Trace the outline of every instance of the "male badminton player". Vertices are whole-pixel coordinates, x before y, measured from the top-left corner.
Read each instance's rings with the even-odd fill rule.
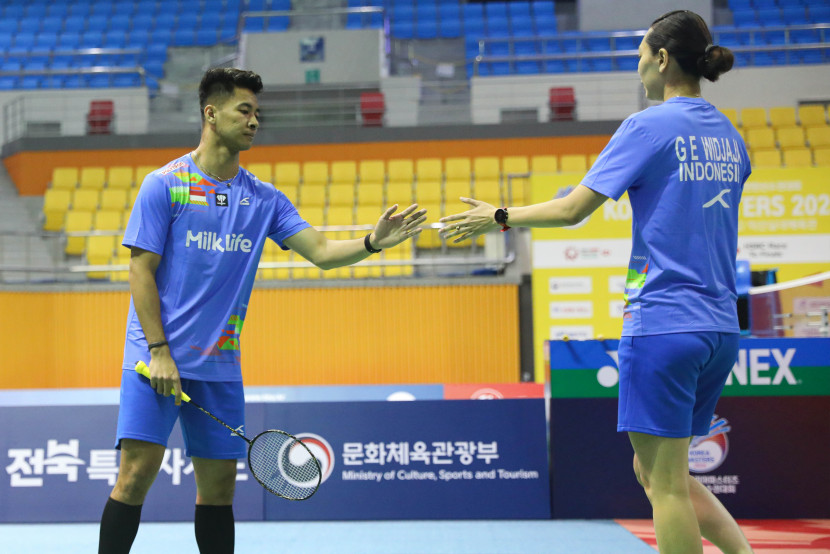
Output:
[[[264,241],[269,238],[284,248],[290,248],[324,270],[353,264],[384,248],[394,246],[418,234],[426,213],[413,204],[398,214],[394,205],[381,215],[373,231],[362,239],[331,241],[304,221],[284,194],[239,167],[239,151],[249,150],[259,127],[258,94],[262,88],[261,78],[253,72],[227,68],[208,69],[198,87],[203,126],[198,148],[145,177],[124,235],[123,245],[131,248],[130,277],[131,300],[127,324],[116,447],[122,449],[118,479],[104,509],[100,526],[99,554],[128,553],[139,526],[141,506],[160,468],[169,435],[176,420],[180,418],[188,456],[192,458],[196,483],[195,534],[201,553],[231,554],[234,548],[234,522],[232,508],[238,458],[246,456],[246,443],[189,405],[181,405],[182,390],[198,400],[207,410],[235,427],[244,425],[244,398],[241,378],[239,340]],[[140,359],[149,365],[150,383],[132,370]]]
[[[638,71],[648,98],[664,102],[625,119],[584,179],[567,197],[525,207],[498,208],[472,199],[462,199],[472,207],[465,213],[442,218],[444,236],[461,240],[503,227],[559,227],[579,222],[610,198],[618,200],[627,190],[633,211],[633,243],[628,274],[622,336],[619,349],[620,377],[618,430],[628,432],[634,451],[634,470],[651,503],[659,550],[666,553],[702,553],[701,534],[728,553],[752,552],[743,532],[715,496],[688,474],[688,448],[692,435],[706,435],[720,393],[737,357],[739,332],[735,282],[739,201],[751,169],[744,143],[730,122],[701,96],[700,78],[714,81],[733,66],[733,54],[726,48],[715,46],[704,20],[690,11],[673,11],[654,21],[639,47]]]

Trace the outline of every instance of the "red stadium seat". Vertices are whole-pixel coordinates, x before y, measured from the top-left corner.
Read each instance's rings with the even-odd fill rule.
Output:
[[[554,87],[549,90],[550,121],[571,121],[575,119],[574,112],[576,104],[573,87]]]
[[[365,92],[361,94],[361,111],[363,122],[363,126],[383,126],[383,118],[385,111],[385,101],[383,93],[379,92]]]
[[[87,134],[93,135],[96,134],[112,134],[113,130],[114,112],[114,102],[111,100],[94,100],[90,102],[90,110],[87,116]]]

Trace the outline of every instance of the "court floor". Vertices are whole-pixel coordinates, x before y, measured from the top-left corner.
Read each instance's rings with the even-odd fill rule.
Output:
[[[279,552],[326,554],[570,554],[653,554],[656,548],[650,520],[554,520],[550,521],[408,521],[350,522],[239,522],[236,529],[236,552],[240,554]],[[5,554],[87,554],[97,550],[98,524],[0,524],[0,550]],[[754,520],[740,522],[757,554],[830,554],[830,520]],[[191,523],[143,523],[132,551],[136,554],[165,552],[198,553]],[[704,552],[714,554],[719,551],[709,544]]]

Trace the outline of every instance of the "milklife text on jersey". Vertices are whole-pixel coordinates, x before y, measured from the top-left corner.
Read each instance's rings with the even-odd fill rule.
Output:
[[[202,250],[224,252],[240,252],[250,253],[252,248],[252,240],[244,238],[244,234],[228,234],[221,236],[215,232],[205,231],[200,231],[195,234],[188,228],[186,238],[186,247],[194,246]]]
[[[740,166],[740,150],[737,140],[720,137],[688,136],[689,137],[678,136],[675,140],[675,151],[679,164],[679,177],[681,182],[690,181],[716,181],[741,183],[743,176]]]

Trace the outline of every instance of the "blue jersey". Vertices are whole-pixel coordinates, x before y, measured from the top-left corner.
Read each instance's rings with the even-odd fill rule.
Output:
[[[146,176],[141,187],[121,244],[128,247],[135,246],[161,255],[156,281],[160,297],[163,328],[181,377],[209,381],[241,381],[240,354],[240,336],[264,243],[268,236],[284,248],[282,241],[309,226],[284,194],[242,169],[231,182],[219,182],[203,174],[189,154]],[[123,368],[133,368],[138,360],[148,360],[147,344],[131,298],[127,327]]]
[[[744,184],[752,169],[743,140],[728,119],[704,99],[676,97],[631,116],[623,122],[582,182],[588,188],[617,200],[627,191],[633,212],[633,241],[625,292],[623,336],[632,336],[701,331],[739,332],[735,282],[739,205]]]

